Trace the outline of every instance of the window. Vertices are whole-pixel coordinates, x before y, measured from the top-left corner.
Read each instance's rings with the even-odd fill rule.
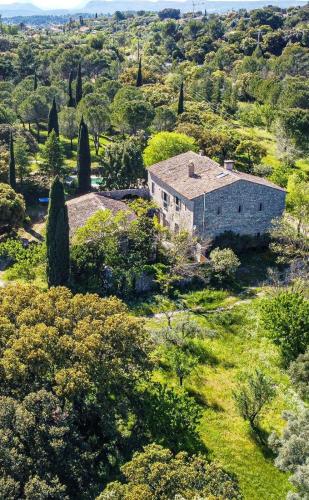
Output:
[[[222,211],[221,212],[221,207],[218,207],[217,210],[217,215],[221,215]]]
[[[176,195],[175,197],[175,201],[176,211],[178,211],[179,212],[181,208],[181,201]]]
[[[153,181],[152,184],[151,189],[153,195],[155,192],[155,184]]]
[[[262,211],[263,209],[263,205],[261,202],[259,205],[259,211]]]
[[[165,210],[168,210],[169,197],[167,193],[163,191],[162,194],[163,192],[163,206]]]
[[[238,210],[239,213],[243,212],[242,211],[242,205],[239,205]]]

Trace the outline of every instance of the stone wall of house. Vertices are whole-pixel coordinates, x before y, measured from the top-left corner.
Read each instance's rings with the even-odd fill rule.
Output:
[[[238,234],[243,234],[256,235],[265,233],[270,228],[271,222],[274,218],[281,216],[285,207],[285,192],[280,190],[251,182],[241,180],[230,185],[211,192],[194,200],[194,223],[197,234],[204,238],[216,236],[226,231],[232,231]]]
[[[158,179],[152,174],[149,171],[148,176],[148,184],[151,197],[160,209],[160,223],[165,226],[168,226],[171,230],[177,232],[177,227],[181,230],[185,230],[192,234],[193,226],[193,217],[194,203],[182,196],[162,181]],[[168,200],[167,209],[164,208],[163,195],[161,194],[165,191],[169,195]],[[179,210],[177,210],[176,201],[177,196],[181,203],[178,206]]]

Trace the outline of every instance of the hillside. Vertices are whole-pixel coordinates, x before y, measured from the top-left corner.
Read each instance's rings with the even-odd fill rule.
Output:
[[[281,2],[265,7],[263,2],[159,2],[90,1],[72,15],[66,9],[48,12],[27,3],[7,5],[6,19],[1,21],[0,57],[0,498],[11,500],[202,500],[304,500],[308,498],[309,360],[308,241],[309,213],[309,5]]]

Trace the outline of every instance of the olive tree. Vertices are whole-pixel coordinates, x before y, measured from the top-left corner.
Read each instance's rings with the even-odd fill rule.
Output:
[[[256,370],[253,374],[249,374],[246,378],[245,382],[240,384],[237,390],[233,394],[239,412],[244,419],[248,421],[252,430],[257,430],[262,411],[266,404],[272,400],[275,394],[275,389],[272,380],[265,375],[262,371]]]

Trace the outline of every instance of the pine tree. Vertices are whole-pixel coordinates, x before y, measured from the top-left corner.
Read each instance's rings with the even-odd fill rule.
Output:
[[[82,88],[82,84],[81,67],[81,63],[79,63],[78,66],[77,76],[76,87],[76,98],[75,100],[77,105],[80,102],[83,96]]]
[[[48,118],[48,135],[54,130],[58,138],[59,136],[59,130],[58,115],[56,102],[55,97],[54,97],[51,109],[50,110]]]
[[[140,57],[139,62],[137,77],[136,82],[136,87],[141,87],[143,85],[142,70],[142,64],[141,59]]]
[[[48,215],[46,229],[47,263],[47,276],[48,286],[64,286],[68,285],[70,269],[69,240],[69,225],[67,208],[65,202],[64,190],[63,185],[57,176],[54,180],[51,187],[49,198],[49,202]]]
[[[15,163],[14,148],[14,144],[12,132],[11,131],[10,138],[10,146],[9,165],[9,183],[12,188],[12,189],[16,190],[16,168]]]
[[[184,111],[184,86],[182,81],[180,88],[178,103],[178,115],[182,114]]]
[[[41,167],[44,173],[48,174],[50,177],[54,177],[57,175],[61,175],[63,171],[63,164],[64,160],[63,149],[62,145],[54,130],[52,130],[50,134],[45,143],[42,153],[43,163]]]
[[[74,78],[73,75],[73,71],[71,71],[69,76],[68,91],[69,98],[68,101],[68,107],[75,107],[75,102],[73,97],[72,88],[72,83]]]
[[[82,117],[79,129],[79,134],[77,156],[78,183],[78,191],[81,195],[91,191],[91,156],[90,152],[89,139],[88,128]]]
[[[37,75],[35,71],[34,75],[33,90],[36,91],[38,86],[38,84]]]
[[[31,169],[30,166],[29,151],[29,147],[26,140],[21,136],[17,136],[14,146],[14,153],[15,157],[16,169],[18,176],[20,184],[22,187],[25,178],[29,177]]]

